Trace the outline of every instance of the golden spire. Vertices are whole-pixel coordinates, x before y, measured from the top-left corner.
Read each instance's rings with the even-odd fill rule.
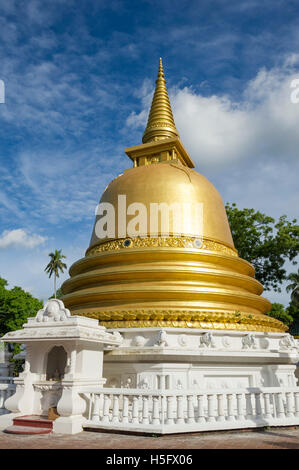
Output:
[[[160,140],[168,138],[179,137],[178,131],[176,129],[171,107],[166,86],[166,82],[164,77],[164,73],[162,64],[162,60],[160,57],[160,62],[157,80],[156,81],[156,88],[154,94],[146,128],[142,140],[143,143]]]

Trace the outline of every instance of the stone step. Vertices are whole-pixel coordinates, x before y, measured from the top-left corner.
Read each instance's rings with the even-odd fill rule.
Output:
[[[15,434],[41,434],[52,433],[53,421],[41,416],[37,415],[26,415],[24,416],[20,416],[13,419],[13,425],[5,429],[5,432]]]
[[[30,426],[26,425],[26,426],[17,425],[13,425],[5,429],[4,433],[17,434],[24,434],[28,435],[43,434],[48,434],[52,432],[52,429],[41,427]]]
[[[23,426],[40,427],[48,428],[52,429],[53,423],[53,421],[44,416],[34,415],[25,415],[23,416],[19,416],[13,419],[13,424]]]

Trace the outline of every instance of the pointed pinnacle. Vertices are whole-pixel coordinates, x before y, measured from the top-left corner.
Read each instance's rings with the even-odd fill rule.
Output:
[[[160,58],[160,61],[158,73],[158,78],[160,77],[164,78],[164,71],[163,69],[162,58]]]
[[[161,57],[159,66],[158,75],[156,82],[156,88],[154,94],[146,128],[142,139],[143,143],[175,137],[180,137],[175,126],[173,115],[168,95]]]

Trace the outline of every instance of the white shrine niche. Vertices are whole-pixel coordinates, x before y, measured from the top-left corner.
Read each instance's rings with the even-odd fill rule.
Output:
[[[46,376],[46,380],[62,380],[65,374],[67,363],[67,353],[63,346],[53,346],[48,353],[47,357]]]
[[[7,333],[0,341],[21,343],[26,345],[26,356],[24,370],[14,381],[16,385],[16,393],[5,402],[5,407],[16,415],[36,415],[47,416],[50,407],[56,407],[59,417],[54,421],[53,432],[74,434],[81,431],[85,420],[86,408],[86,402],[82,396],[85,390],[89,390],[95,387],[102,387],[107,380],[102,376],[103,366],[103,353],[104,345],[117,347],[123,341],[119,334],[108,333],[105,328],[99,325],[97,320],[79,316],[71,316],[69,310],[65,308],[62,301],[57,299],[50,299],[34,318],[29,318],[23,329]]]

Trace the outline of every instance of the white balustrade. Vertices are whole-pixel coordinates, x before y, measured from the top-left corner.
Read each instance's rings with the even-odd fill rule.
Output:
[[[282,391],[279,387],[268,387],[266,388],[252,388],[232,390],[216,390],[200,391],[178,390],[172,391],[168,390],[120,389],[102,389],[90,394],[91,404],[91,411],[88,424],[106,428],[113,427],[125,430],[132,428],[145,432],[180,432],[229,429],[233,429],[271,425],[299,424],[299,388],[290,388]],[[1,394],[0,403],[3,399]]]
[[[1,377],[1,379],[6,379],[6,383],[0,383],[0,415],[6,414],[10,412],[5,408],[5,403],[8,398],[15,393],[16,388],[15,384],[11,383],[13,382],[13,378],[9,377]]]

